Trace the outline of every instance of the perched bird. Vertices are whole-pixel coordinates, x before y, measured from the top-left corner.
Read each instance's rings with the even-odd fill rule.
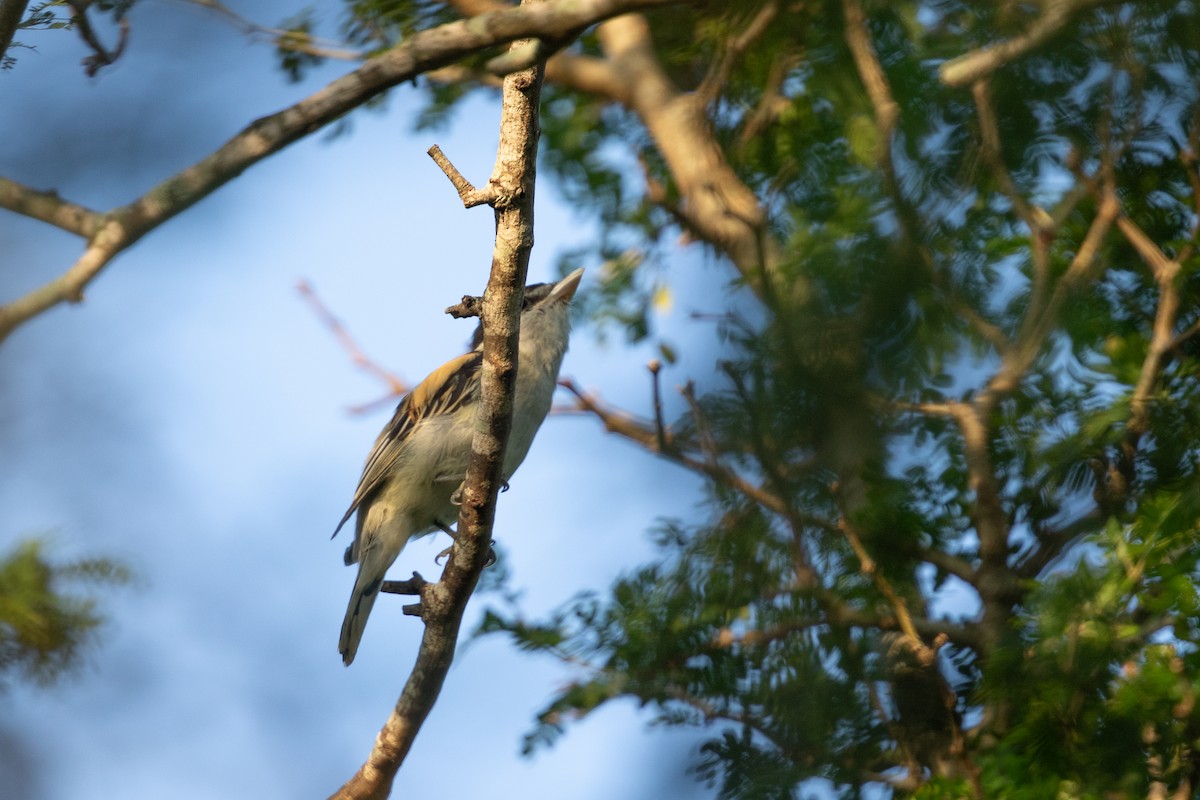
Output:
[[[440,530],[451,533],[449,525],[458,520],[457,496],[465,475],[471,449],[477,405],[480,398],[480,369],[482,362],[482,331],[479,327],[472,342],[472,350],[441,365],[400,401],[393,417],[374,443],[352,502],[334,534],[356,513],[355,539],[345,552],[345,564],[359,563],[359,570],[341,631],[339,650],[346,666],[352,662],[385,574],[410,539]],[[569,306],[584,272],[580,268],[556,283],[537,284],[526,287],[521,314],[518,363],[512,427],[504,459],[502,480],[507,482],[527,454],[536,433],[548,413],[569,338]]]

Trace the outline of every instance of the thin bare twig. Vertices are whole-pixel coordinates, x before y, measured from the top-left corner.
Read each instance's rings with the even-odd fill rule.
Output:
[[[113,63],[122,55],[128,42],[130,30],[128,18],[121,14],[119,21],[119,36],[117,45],[110,51],[100,41],[86,12],[91,4],[89,0],[67,0],[67,5],[71,7],[71,23],[84,42],[93,53],[82,61],[88,77],[94,77],[100,69]]]
[[[773,0],[764,4],[741,32],[727,40],[721,58],[715,62],[695,90],[699,102],[706,106],[714,102],[724,87],[737,63],[754,42],[763,36],[779,12],[778,3]]]
[[[317,295],[311,284],[304,279],[297,283],[297,291],[305,298],[311,309],[334,336],[355,365],[372,375],[382,380],[389,388],[392,395],[402,395],[411,388],[400,378],[367,355],[338,318],[333,314]]]
[[[296,52],[320,58],[348,61],[364,61],[368,54],[364,51],[350,48],[341,43],[292,31],[260,25],[245,17],[217,0],[183,0],[192,4],[211,11],[249,37],[267,39],[272,44],[282,50]]]
[[[479,205],[493,203],[497,197],[496,187],[490,183],[481,190],[477,190],[459,171],[442,151],[439,146],[435,144],[428,149],[428,154],[451,182],[463,203],[465,208],[471,208]]]
[[[661,368],[661,362],[657,359],[653,359],[647,364],[652,377],[652,399],[654,414],[655,431],[658,439],[658,447],[660,451],[666,451],[668,447],[668,432],[664,422],[662,405],[660,376]]]

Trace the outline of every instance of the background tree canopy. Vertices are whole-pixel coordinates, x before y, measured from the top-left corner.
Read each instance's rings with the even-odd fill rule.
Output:
[[[548,616],[527,614],[518,603],[494,605],[480,628],[568,664],[576,677],[549,701],[525,741],[530,750],[559,741],[571,722],[623,697],[652,708],[658,722],[705,731],[692,768],[723,797],[797,797],[820,782],[849,797],[880,789],[915,797],[1194,797],[1200,788],[1198,536],[1200,264],[1200,11],[1193,2],[786,2],[629,3],[642,13],[600,17],[578,37],[551,37],[542,110],[542,166],[570,204],[598,222],[598,236],[560,260],[600,269],[587,311],[596,325],[660,345],[662,358],[646,378],[655,402],[627,411],[569,384],[577,408],[601,419],[609,432],[703,478],[707,518],[693,524],[664,496],[652,561],[629,569],[609,591],[583,593]],[[689,280],[672,258],[684,246],[701,247],[728,287],[702,317],[723,342],[713,374],[688,374],[678,402],[662,384],[678,349],[655,329],[653,309]],[[493,0],[360,0],[344,6],[338,54],[373,64],[435,26],[509,7]],[[421,71],[425,104],[415,122],[453,127],[465,98],[496,89],[489,46]],[[330,56],[317,16],[300,16],[272,34],[285,71],[296,80]]]

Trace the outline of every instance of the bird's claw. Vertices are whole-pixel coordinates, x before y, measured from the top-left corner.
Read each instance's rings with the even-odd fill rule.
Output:
[[[494,566],[498,559],[493,546],[493,542],[489,542],[487,559],[484,564],[484,568],[488,568]],[[442,564],[442,559],[447,558],[454,549],[455,545],[453,544],[438,553],[435,557],[435,564],[440,567]]]

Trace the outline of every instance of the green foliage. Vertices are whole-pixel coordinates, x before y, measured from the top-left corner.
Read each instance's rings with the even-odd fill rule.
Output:
[[[68,589],[81,585],[120,585],[128,582],[131,576],[126,568],[108,559],[85,559],[59,564],[48,561],[41,540],[29,539],[15,546],[0,563],[0,676],[15,677],[47,685],[79,665],[84,649],[94,638],[103,618],[97,610],[95,598],[79,597]]]

